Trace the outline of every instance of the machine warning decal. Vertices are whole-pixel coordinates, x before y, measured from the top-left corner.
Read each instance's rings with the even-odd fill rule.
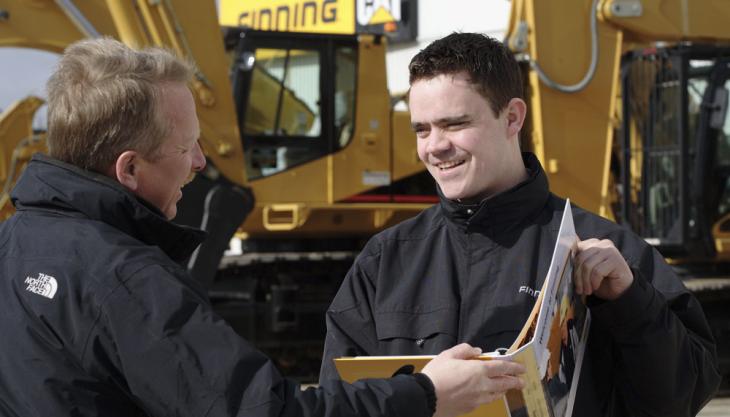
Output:
[[[390,172],[386,171],[364,171],[362,181],[363,185],[374,186],[380,186],[389,185],[391,182]]]
[[[368,25],[381,24],[392,22],[400,22],[401,18],[401,0],[357,0],[357,13],[356,13],[358,24],[364,26]]]

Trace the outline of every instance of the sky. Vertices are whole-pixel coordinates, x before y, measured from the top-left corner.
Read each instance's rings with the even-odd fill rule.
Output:
[[[45,97],[45,84],[57,61],[59,55],[32,49],[8,48],[0,48],[0,109],[5,109],[14,101],[29,95],[36,95],[40,97]]]

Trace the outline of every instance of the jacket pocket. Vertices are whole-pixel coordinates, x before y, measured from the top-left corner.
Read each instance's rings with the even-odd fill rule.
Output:
[[[480,345],[489,350],[502,349],[506,349],[510,347],[519,334],[529,314],[529,309],[522,305],[516,304],[514,305],[490,307],[485,309],[482,322],[478,324],[479,328],[477,333]]]
[[[424,312],[375,312],[376,331],[379,342],[381,354],[420,354],[437,353],[455,344],[458,327],[458,311],[454,308],[446,307]]]

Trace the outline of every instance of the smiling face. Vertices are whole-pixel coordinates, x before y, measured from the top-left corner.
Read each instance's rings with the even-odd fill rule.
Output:
[[[409,100],[412,127],[416,133],[418,155],[436,181],[446,198],[466,202],[476,202],[511,188],[527,177],[519,148],[518,136],[525,114],[525,103],[520,99],[514,97],[496,118],[487,100],[477,92],[465,73],[439,74],[432,78],[416,80],[411,86]]]
[[[154,157],[146,157],[134,150],[126,151],[118,157],[115,167],[115,173],[118,181],[138,196],[159,209],[167,219],[173,219],[177,213],[177,203],[182,197],[182,187],[192,179],[192,175],[205,167],[206,161],[199,144],[200,129],[193,98],[187,86],[181,83],[168,83],[163,86],[159,105],[160,115],[170,128],[168,134],[162,141]]]

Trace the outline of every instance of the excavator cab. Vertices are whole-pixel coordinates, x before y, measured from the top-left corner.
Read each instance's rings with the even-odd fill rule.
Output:
[[[613,176],[619,178],[617,220],[627,225],[666,256],[701,303],[717,344],[720,370],[725,377],[720,391],[727,392],[730,388],[727,377],[730,373],[730,331],[728,327],[727,301],[730,296],[730,200],[730,121],[727,116],[730,87],[730,49],[711,45],[680,44],[676,46],[635,51],[623,55],[621,71],[622,94],[621,103],[622,123],[617,133],[614,153]]]
[[[330,154],[346,146],[350,142],[354,121],[355,93],[358,43],[355,36],[333,35],[296,34],[231,28],[226,37],[226,44],[233,55],[233,67],[231,76],[237,113],[246,156],[245,167],[250,181],[273,175]]]
[[[619,218],[666,256],[700,261],[730,256],[730,246],[724,244],[721,234],[730,232],[730,122],[727,117],[728,97],[730,86],[730,50],[711,46],[683,44],[670,48],[655,48],[632,52],[624,56],[622,66],[623,113],[619,157],[622,196]]]

